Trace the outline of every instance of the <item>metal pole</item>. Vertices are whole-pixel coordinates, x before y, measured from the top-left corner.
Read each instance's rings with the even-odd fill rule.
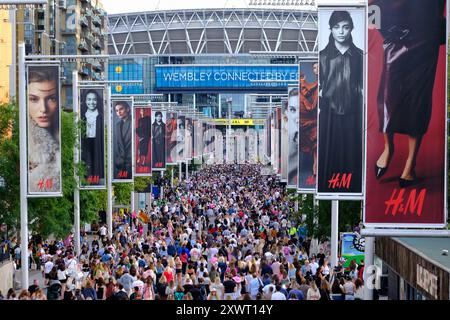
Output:
[[[315,212],[319,210],[319,203],[318,201],[314,196],[313,201],[314,211],[313,222],[314,228],[315,230],[318,225],[318,212]],[[318,251],[318,239],[316,238],[312,238],[312,239],[310,247],[310,256],[312,252],[313,253],[316,254]]]
[[[164,171],[161,171],[161,200],[163,200],[164,194],[163,179]]]
[[[188,167],[189,163],[190,162],[186,161],[186,180],[187,180],[189,176],[189,172]]]
[[[80,202],[79,179],[77,169],[79,161],[79,156],[78,143],[75,143],[74,152],[74,173],[76,184],[75,182],[74,195],[74,230],[75,252],[77,257],[81,254],[80,235]],[[78,75],[76,70],[72,72],[73,100],[73,109],[75,126],[77,134],[77,138],[79,133],[78,130],[79,115],[78,112]]]
[[[231,162],[231,150],[228,150],[228,148],[231,143],[230,144],[231,132],[231,104],[232,102],[231,97],[230,100],[228,102],[228,124],[227,143],[228,157],[228,161]],[[233,149],[233,153],[234,155],[234,151]]]
[[[134,202],[135,198],[134,200],[135,196],[135,192],[133,191],[131,191],[131,201],[130,208],[131,214],[132,216],[135,211],[135,200]]]
[[[174,168],[172,165],[171,170],[172,168],[171,173],[171,186],[173,189],[173,185],[174,173]]]
[[[21,214],[20,218],[21,224],[21,283],[22,289],[28,289],[29,283],[29,276],[28,271],[29,267],[28,254],[28,214],[27,191],[28,187],[27,174],[27,117],[25,89],[26,84],[25,71],[25,47],[23,42],[20,42],[18,47],[19,55],[18,65],[19,71],[19,106],[20,114],[19,112],[20,136],[20,196]]]
[[[373,270],[376,272],[377,268],[374,268],[374,251],[375,237],[365,237],[365,250],[364,267],[365,265],[364,272],[364,300],[373,300],[373,293],[374,285],[373,281],[377,277],[374,277],[372,273],[369,273],[369,270]]]
[[[337,266],[338,262],[338,247],[339,225],[338,221],[339,217],[339,201],[337,200],[333,200],[332,203],[332,209],[331,216],[332,214],[331,229],[331,257],[330,261],[332,266],[333,267]]]
[[[112,162],[113,164],[112,157],[112,133],[111,116],[112,118],[111,109],[111,88],[109,85],[107,88],[107,119],[106,124],[107,122],[107,157],[108,161],[107,178],[107,211],[106,216],[108,232],[108,237],[112,238],[113,231],[112,216]]]
[[[182,164],[183,163],[179,162],[179,184],[181,182],[182,178]]]

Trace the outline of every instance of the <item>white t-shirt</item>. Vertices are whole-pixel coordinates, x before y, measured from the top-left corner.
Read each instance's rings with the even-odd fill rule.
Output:
[[[102,236],[106,236],[107,230],[108,229],[104,226],[100,227],[100,235]]]
[[[272,300],[286,300],[286,296],[282,293],[278,291],[278,292],[273,293],[271,299]]]
[[[317,262],[313,262],[315,263],[310,263],[311,271],[313,275],[315,275],[319,266]]]
[[[54,265],[52,261],[47,261],[44,265],[44,273],[46,274],[50,273],[50,272],[52,269]]]

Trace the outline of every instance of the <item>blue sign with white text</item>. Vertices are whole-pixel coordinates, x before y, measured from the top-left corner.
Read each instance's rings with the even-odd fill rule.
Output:
[[[212,90],[223,91],[274,89],[278,91],[287,89],[288,84],[292,84],[298,82],[298,65],[232,65],[228,66],[210,65],[175,65],[163,66],[156,66],[156,91],[168,91],[172,90],[183,91],[201,90],[210,91]]]

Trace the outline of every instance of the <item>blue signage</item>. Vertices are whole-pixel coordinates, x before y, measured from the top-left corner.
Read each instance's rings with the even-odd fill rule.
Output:
[[[272,89],[279,90],[286,90],[288,85],[297,82],[299,78],[297,65],[232,65],[228,66],[210,65],[175,65],[163,66],[155,66],[156,72],[156,91],[165,91],[174,90],[181,91],[204,90],[209,91],[213,90],[224,91]]]
[[[108,80],[117,82],[112,85],[111,94],[144,94],[143,77],[143,65],[136,63],[110,63],[108,66]],[[136,83],[120,83],[120,81],[140,81]]]

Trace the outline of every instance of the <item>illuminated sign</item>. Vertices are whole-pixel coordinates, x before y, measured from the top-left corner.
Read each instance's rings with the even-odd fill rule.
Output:
[[[298,65],[279,65],[177,65],[167,65],[155,66],[156,72],[156,90],[163,91],[175,90],[179,91],[202,90],[240,90],[275,89],[282,90],[287,89],[288,84],[298,82]]]
[[[246,125],[250,126],[257,125],[263,125],[265,124],[265,120],[263,119],[231,119],[231,125]],[[229,124],[229,120],[227,119],[213,119],[213,120],[216,124],[217,125],[227,125]]]

